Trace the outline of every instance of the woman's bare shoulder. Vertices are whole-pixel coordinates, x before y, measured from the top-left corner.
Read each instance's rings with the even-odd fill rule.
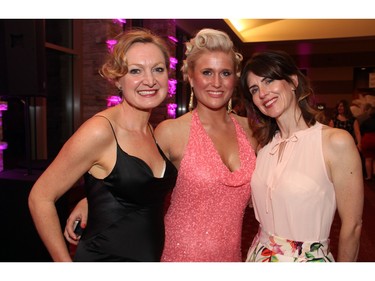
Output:
[[[254,136],[253,135],[253,131],[250,125],[248,118],[246,117],[239,116],[235,114],[233,114],[234,117],[238,122],[245,132],[247,137],[249,140],[255,152],[258,148],[258,143]]]
[[[333,128],[329,126],[323,124],[322,131],[323,143],[330,149],[333,151],[337,152],[344,151],[349,147],[354,146],[355,148],[355,143],[353,137],[345,130],[337,128]]]
[[[113,133],[111,129],[110,121],[109,117],[105,118],[101,115],[95,115],[84,122],[79,129],[89,136],[95,138],[99,139],[98,140],[102,139],[102,140],[107,138],[108,137],[113,136]]]
[[[159,123],[155,130],[155,134],[175,134],[182,131],[186,127],[190,126],[191,116],[191,114],[187,113],[175,119],[167,119]]]
[[[161,147],[167,156],[173,163],[177,167],[179,166],[185,147],[188,141],[190,129],[191,114],[187,114],[175,119],[170,119],[163,121],[156,127],[155,132],[155,137],[158,143]]]
[[[337,169],[342,169],[343,165],[346,166],[350,163],[353,165],[357,165],[358,159],[360,159],[358,150],[355,143],[353,138],[346,130],[342,129],[334,128],[327,126],[323,126],[322,133],[322,145],[324,158],[328,166],[330,171],[337,171]]]

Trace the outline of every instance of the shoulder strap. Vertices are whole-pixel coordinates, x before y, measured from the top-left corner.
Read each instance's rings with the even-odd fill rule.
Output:
[[[154,136],[153,129],[150,123],[149,125],[148,123],[150,131],[156,145],[159,151],[159,152],[166,161],[169,161],[167,157],[166,156],[163,151],[158,144]]]
[[[148,126],[151,134],[155,142],[156,144],[157,142],[154,136],[153,129],[150,123],[148,123]]]
[[[118,143],[116,135],[113,127],[109,119],[106,117],[102,115],[95,115],[92,117],[102,117],[106,119],[109,123],[111,127],[114,137],[116,141],[116,143]]]

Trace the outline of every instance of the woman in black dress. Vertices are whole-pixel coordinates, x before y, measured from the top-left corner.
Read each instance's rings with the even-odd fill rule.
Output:
[[[164,243],[164,198],[175,185],[177,170],[165,156],[155,141],[152,128],[149,124],[149,118],[153,109],[163,102],[168,94],[169,50],[164,40],[146,30],[136,30],[123,33],[117,38],[117,43],[101,70],[101,75],[116,85],[121,92],[122,102],[97,114],[85,122],[64,145],[56,158],[36,182],[29,196],[29,206],[36,227],[54,261],[72,261],[58,219],[55,202],[66,192],[84,175],[90,216],[76,252],[75,261],[159,261]]]

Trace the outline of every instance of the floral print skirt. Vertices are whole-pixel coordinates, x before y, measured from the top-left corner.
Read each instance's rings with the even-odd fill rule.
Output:
[[[250,247],[247,256],[246,262],[335,262],[334,258],[329,248],[329,240],[314,242],[306,242],[294,241],[271,235],[267,233],[259,226],[259,230]]]

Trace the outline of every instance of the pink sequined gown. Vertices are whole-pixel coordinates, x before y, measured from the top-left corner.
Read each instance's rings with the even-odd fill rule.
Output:
[[[189,140],[181,163],[175,188],[171,197],[171,203],[165,218],[165,244],[161,261],[166,262],[238,262],[242,261],[241,248],[241,237],[243,216],[250,197],[250,180],[255,166],[256,156],[242,128],[235,119],[231,117],[235,125],[240,156],[241,168],[232,173],[223,163],[213,143],[204,129],[195,110],[192,117]]]

